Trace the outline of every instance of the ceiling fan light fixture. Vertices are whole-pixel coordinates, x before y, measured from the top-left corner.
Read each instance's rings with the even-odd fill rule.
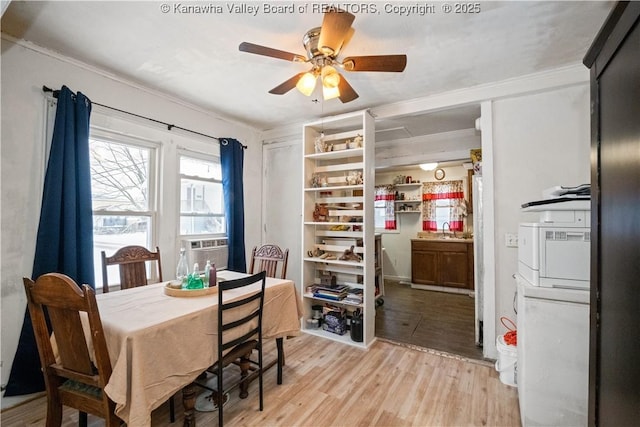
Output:
[[[310,96],[313,92],[315,88],[316,84],[317,76],[312,72],[307,72],[300,78],[296,84],[296,88],[303,94],[306,96]]]
[[[340,91],[338,87],[327,87],[324,83],[322,87],[323,91],[323,99],[326,100],[334,99],[339,97],[340,95]]]
[[[334,67],[330,66],[324,66],[322,69],[322,82],[324,87],[329,88],[338,88],[340,81],[340,75]]]
[[[421,169],[427,171],[431,171],[435,169],[438,165],[437,161],[433,163],[427,163],[421,164],[419,165]]]

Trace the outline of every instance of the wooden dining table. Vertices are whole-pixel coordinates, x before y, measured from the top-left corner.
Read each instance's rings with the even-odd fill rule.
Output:
[[[217,351],[217,315],[218,293],[196,297],[178,297],[166,295],[164,291],[165,283],[151,285],[97,295],[97,301],[113,371],[109,381],[104,390],[116,404],[116,414],[130,426],[150,426],[152,411],[182,389],[185,408],[184,426],[195,426],[195,387],[192,383],[202,373],[215,362]],[[267,277],[263,313],[263,339],[278,339],[279,360],[281,360],[282,338],[299,334],[301,313],[300,302],[293,281]],[[247,274],[221,270],[218,274],[219,280],[229,280],[241,277]]]

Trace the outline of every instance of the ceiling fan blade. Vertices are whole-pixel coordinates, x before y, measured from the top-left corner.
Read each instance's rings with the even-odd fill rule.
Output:
[[[338,87],[340,93],[339,98],[342,103],[347,103],[359,97],[359,96],[343,76],[341,76]]]
[[[392,72],[401,72],[405,69],[407,61],[406,55],[378,55],[376,56],[360,56],[348,57],[343,60],[343,66],[346,71],[369,71]]]
[[[340,49],[345,39],[348,34],[355,16],[348,12],[340,10],[333,11],[325,12],[318,42],[318,49],[325,54],[330,55],[336,55]]]
[[[251,53],[295,62],[305,62],[306,58],[300,55],[267,47],[251,43],[246,42],[242,42],[239,46],[239,50],[243,52]]]
[[[344,39],[340,48],[335,52],[334,57],[338,56],[339,52],[345,48],[345,47],[349,42],[352,38],[355,33],[355,30],[352,26],[347,32],[347,33]]]
[[[280,95],[284,94],[294,88],[300,79],[305,73],[299,73],[276,87],[270,90],[269,93],[273,94]]]

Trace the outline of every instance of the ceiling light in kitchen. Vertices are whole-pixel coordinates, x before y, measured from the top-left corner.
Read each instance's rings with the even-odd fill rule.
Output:
[[[421,169],[427,171],[431,171],[435,169],[438,165],[438,163],[436,162],[434,163],[427,163],[421,164],[419,165]]]

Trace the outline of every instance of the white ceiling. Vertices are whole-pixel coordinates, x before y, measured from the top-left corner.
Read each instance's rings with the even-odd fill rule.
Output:
[[[322,13],[313,13],[315,2],[196,2],[54,1],[42,2],[13,0],[2,17],[2,32],[26,40],[120,76],[125,79],[181,99],[221,116],[265,130],[335,114],[383,105],[498,81],[581,62],[583,57],[614,2],[592,1],[480,2],[480,12],[467,14],[443,13],[443,7],[454,3],[432,2],[435,14],[403,16],[386,11],[384,5],[405,6],[428,4],[421,2],[369,2],[378,13],[355,13],[354,36],[340,54],[347,56],[405,53],[409,58],[404,73],[345,73],[345,77],[361,97],[344,105],[338,100],[322,101],[320,96],[305,97],[295,89],[282,96],[268,94],[269,90],[296,74],[307,70],[307,65],[239,52],[238,45],[245,41],[304,55],[301,38],[307,30],[322,23]],[[406,137],[472,127],[480,109],[472,107],[430,115],[386,121],[375,127],[387,129],[389,138]],[[174,7],[180,5],[221,5],[223,12],[214,14],[178,13]],[[265,13],[264,3],[309,8],[307,13]],[[228,12],[229,5],[258,7],[258,14]],[[161,12],[163,3],[169,5],[169,13]],[[344,3],[349,8],[361,3]]]

